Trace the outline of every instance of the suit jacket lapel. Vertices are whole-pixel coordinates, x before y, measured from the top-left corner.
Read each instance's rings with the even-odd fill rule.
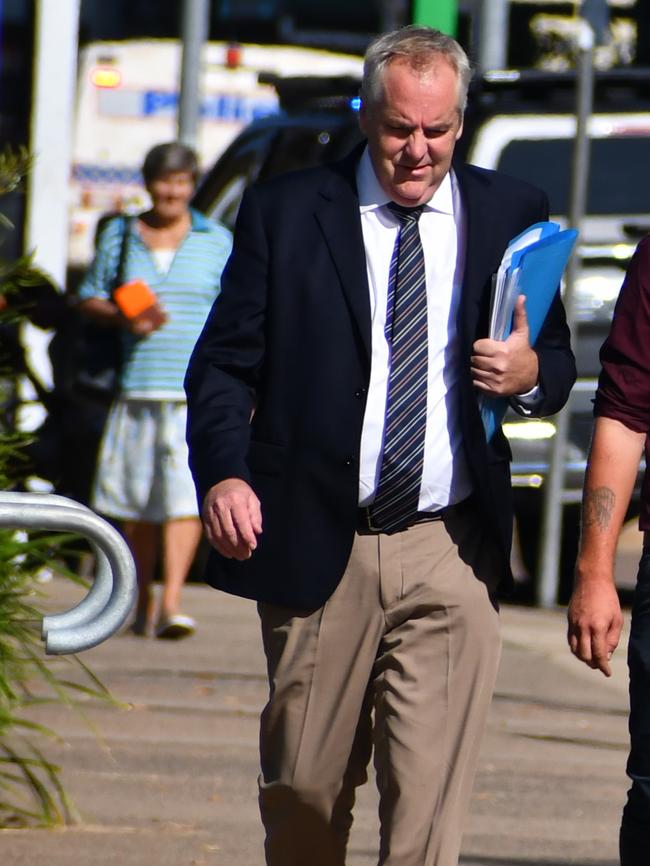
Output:
[[[355,178],[356,165],[365,144],[361,144],[344,160],[332,166],[320,190],[322,204],[317,208],[316,216],[339,276],[342,289],[355,324],[369,364],[371,353],[371,333],[370,306],[365,253]],[[459,331],[464,349],[469,350],[475,337],[482,305],[490,288],[490,278],[498,267],[502,253],[497,240],[496,227],[498,223],[490,196],[490,184],[484,175],[477,175],[460,164],[454,167],[464,205],[467,225],[464,275],[459,312]]]
[[[315,213],[338,273],[343,291],[352,317],[356,325],[369,367],[371,348],[371,333],[370,304],[365,252],[354,171],[363,145],[342,161],[334,165],[320,192],[322,202]]]
[[[464,205],[466,218],[466,242],[464,274],[459,311],[459,325],[463,348],[468,348],[475,338],[482,304],[490,287],[491,276],[499,266],[502,252],[497,241],[496,227],[498,223],[498,215],[494,213],[494,203],[490,197],[489,183],[484,176],[470,172],[462,164],[454,167]]]

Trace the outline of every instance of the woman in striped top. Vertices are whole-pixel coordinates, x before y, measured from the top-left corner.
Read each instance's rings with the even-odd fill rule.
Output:
[[[185,436],[186,408],[183,381],[188,359],[208,313],[220,289],[220,277],[231,248],[231,232],[188,207],[198,175],[198,165],[194,151],[176,142],[155,146],[144,159],[143,176],[153,206],[135,218],[117,217],[108,221],[100,234],[95,257],[79,289],[80,311],[107,326],[121,328],[123,355],[120,393],[109,413],[98,460],[93,496],[93,508],[121,522],[137,566],[139,593],[133,632],[144,636],[155,623],[155,634],[161,638],[179,638],[193,633],[194,621],[179,611],[181,590],[194,557],[201,533],[193,482],[188,469]],[[124,237],[125,245],[120,282],[143,281],[155,294],[155,303],[137,316],[126,316],[112,299]],[[161,551],[162,591],[157,611],[151,586]]]

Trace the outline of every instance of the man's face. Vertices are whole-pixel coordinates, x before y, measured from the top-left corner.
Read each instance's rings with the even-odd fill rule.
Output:
[[[383,76],[383,94],[377,102],[362,106],[360,113],[360,126],[367,139],[374,170],[383,189],[392,200],[404,206],[411,207],[427,202],[435,192],[449,170],[455,145],[462,132],[462,121],[458,108],[458,82],[455,70],[444,58],[436,59],[424,69],[413,70],[405,59],[397,58],[385,68]]]

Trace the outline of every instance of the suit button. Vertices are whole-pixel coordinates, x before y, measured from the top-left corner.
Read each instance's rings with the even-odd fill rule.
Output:
[[[356,462],[356,458],[353,456],[348,456],[344,461],[344,465],[347,467],[351,467],[355,466]]]
[[[366,395],[367,390],[364,386],[356,391],[354,396],[359,399]]]

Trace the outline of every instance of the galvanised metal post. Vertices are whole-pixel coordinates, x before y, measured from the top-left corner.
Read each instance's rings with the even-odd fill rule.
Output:
[[[509,0],[482,0],[480,7],[479,28],[478,32],[479,50],[478,62],[481,71],[505,69],[507,62],[509,23]]]
[[[201,96],[200,77],[204,43],[207,38],[209,26],[209,0],[184,0],[183,9],[182,38],[182,54],[178,120],[178,139],[189,147],[196,148],[197,143]]]
[[[88,538],[93,548],[101,554],[93,587],[86,598],[70,611],[45,617],[43,623],[42,636],[47,654],[72,653],[91,648],[109,637],[124,624],[134,604],[136,593],[135,565],[128,546],[116,529],[89,509],[72,500],[55,495],[6,492],[0,492],[0,527],[27,529],[49,529],[57,531],[73,531]]]
[[[556,417],[556,432],[552,442],[549,470],[544,490],[539,573],[536,588],[536,602],[540,607],[551,608],[557,604],[560,578],[559,572],[563,518],[563,498],[566,456],[571,408],[571,400]],[[588,126],[593,107],[594,75],[593,57],[594,47],[594,33],[589,23],[582,19],[578,45],[579,54],[575,144],[573,154],[572,179],[569,213],[569,225],[580,230],[586,210],[590,155],[590,145]],[[564,301],[569,326],[575,340],[575,289],[578,265],[578,258],[575,250],[567,266]]]
[[[75,606],[66,612],[48,615],[43,618],[42,629],[43,640],[52,628],[61,628],[89,622],[104,610],[111,596],[112,586],[112,578],[108,559],[100,547],[95,542],[88,540],[96,559],[95,578],[86,596]],[[26,504],[50,507],[54,505],[76,508],[83,512],[94,514],[89,508],[69,498],[52,494],[33,492],[0,492],[0,503],[21,506]]]

